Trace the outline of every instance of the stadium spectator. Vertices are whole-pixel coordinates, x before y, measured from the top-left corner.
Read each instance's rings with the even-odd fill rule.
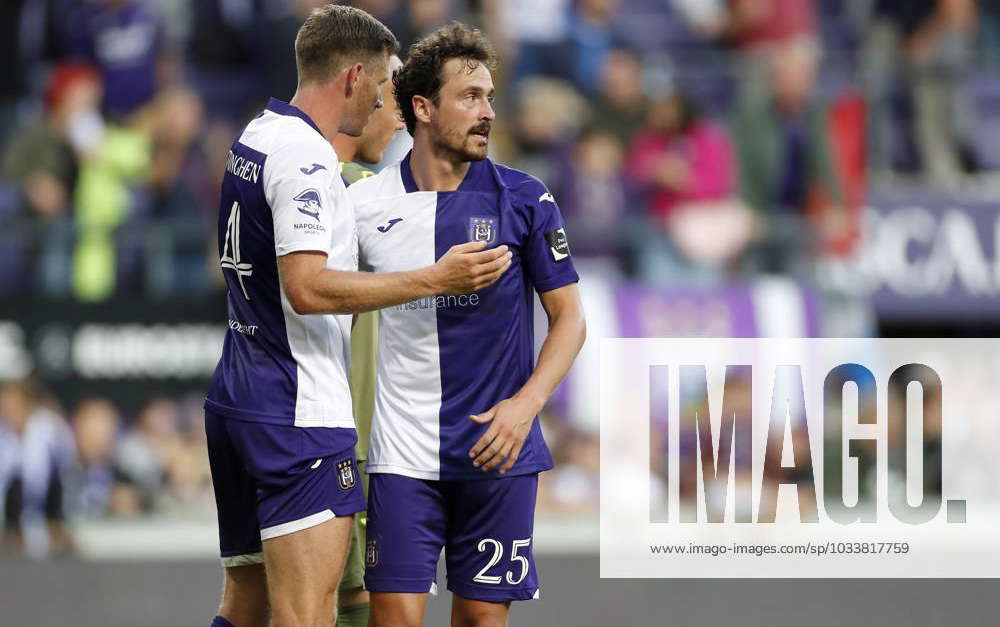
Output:
[[[815,0],[728,0],[728,12],[723,30],[724,35],[743,53],[749,55],[768,54],[791,43],[798,42],[817,43],[817,22]]]
[[[602,76],[601,71],[605,66],[614,47],[621,43],[614,26],[614,21],[618,8],[618,0],[580,0],[571,14],[569,29],[569,52],[572,63],[572,80],[586,95],[595,95],[602,89]]]
[[[487,0],[483,4],[487,30],[495,44],[507,70],[512,84],[516,86],[528,76],[544,76],[572,80],[572,64],[567,43],[571,0]]]
[[[73,436],[63,419],[45,403],[36,387],[28,381],[13,381],[0,385],[0,518],[3,524],[3,547],[36,558],[73,551],[73,541],[66,524],[66,481],[74,453]]]
[[[820,243],[842,239],[853,224],[843,204],[843,194],[828,135],[827,107],[814,91],[819,51],[805,40],[786,44],[768,56],[768,82],[745,81],[733,117],[733,137],[739,158],[742,196],[750,206],[767,219],[757,263],[764,270],[795,274],[805,269],[802,262],[818,249]]]
[[[187,46],[189,63],[188,74],[203,100],[209,120],[223,119],[233,124],[242,124],[245,118],[251,115],[258,103],[266,98],[260,75],[254,68],[255,55],[254,36],[260,18],[260,10],[252,1],[236,2],[225,0],[201,0],[190,3]]]
[[[513,134],[516,145],[511,159],[517,167],[528,168],[539,176],[548,179],[557,160],[556,156],[564,149],[570,137],[574,136],[582,124],[587,113],[587,105],[572,85],[563,81],[535,76],[527,78],[518,86],[517,93],[515,124]]]
[[[976,165],[970,138],[970,111],[962,85],[973,66],[973,46],[976,34],[977,8],[975,0],[876,0],[868,31],[864,60],[866,85],[871,103],[871,150],[874,168],[882,173],[893,168],[892,149],[896,135],[902,140],[911,136],[920,169],[936,183],[953,183],[962,173],[975,169]],[[910,132],[894,132],[894,117],[892,113],[892,88],[901,76],[904,80],[912,111]]]
[[[642,276],[654,282],[675,284],[689,282],[718,283],[739,258],[749,242],[753,226],[751,214],[737,196],[737,167],[726,129],[702,117],[692,98],[685,93],[674,91],[655,98],[651,103],[645,127],[638,132],[629,150],[627,171],[645,195],[645,209],[655,228],[645,230]]]
[[[52,296],[64,295],[68,286],[68,249],[73,236],[71,227],[73,196],[81,161],[89,156],[104,126],[98,110],[101,86],[98,75],[92,67],[81,64],[66,64],[56,68],[51,75],[45,95],[45,112],[34,121],[18,129],[4,150],[0,166],[0,178],[15,185],[20,193],[20,210],[10,218],[31,235],[17,239],[20,261],[9,268],[13,280],[22,282],[21,289],[41,288],[42,293]]]
[[[627,254],[628,243],[626,223],[629,218],[629,193],[624,175],[624,148],[618,138],[602,128],[590,126],[584,129],[575,140],[566,154],[557,160],[559,166],[554,173],[552,189],[562,208],[564,217],[573,227],[573,255],[580,257],[603,257],[618,260],[624,259]]]
[[[72,423],[77,445],[77,469],[74,486],[75,490],[75,514],[90,518],[98,518],[106,516],[121,517],[133,517],[141,511],[139,495],[132,483],[116,461],[118,438],[121,421],[118,411],[108,400],[101,398],[85,399],[78,404],[72,418]]]
[[[67,26],[63,29],[69,36],[69,49],[72,56],[87,60],[98,67],[104,80],[103,110],[113,120],[124,120],[152,100],[158,89],[160,66],[164,49],[163,26],[158,16],[139,0],[99,0],[94,2],[80,3],[76,10],[67,12],[64,16]]]
[[[627,145],[642,124],[645,111],[642,70],[639,58],[626,48],[613,49],[608,53],[600,75],[600,89],[593,106],[592,124],[599,126],[610,131],[622,142]]]

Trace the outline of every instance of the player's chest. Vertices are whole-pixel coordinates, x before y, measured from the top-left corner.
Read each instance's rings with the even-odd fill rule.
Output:
[[[520,251],[526,238],[527,228],[509,206],[503,206],[500,196],[494,193],[438,192],[421,192],[408,195],[402,199],[374,207],[368,206],[359,220],[359,240],[363,262],[377,272],[412,270],[432,264],[453,246],[472,241],[484,241],[491,248],[505,243],[514,253],[514,265],[519,264]]]

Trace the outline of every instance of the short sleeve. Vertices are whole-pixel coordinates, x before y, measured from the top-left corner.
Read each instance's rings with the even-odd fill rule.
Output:
[[[523,264],[528,278],[538,293],[543,293],[579,281],[571,256],[568,239],[562,217],[555,199],[542,183],[533,178],[519,189],[517,202],[523,203],[528,213],[529,221],[529,229],[527,243],[523,252]]]
[[[336,194],[334,187],[339,181],[339,166],[334,157],[308,147],[295,145],[285,147],[268,157],[265,167],[264,187],[266,200],[272,212],[276,256],[303,251],[316,251],[329,254],[331,243],[330,229],[336,202],[344,202],[347,194]]]

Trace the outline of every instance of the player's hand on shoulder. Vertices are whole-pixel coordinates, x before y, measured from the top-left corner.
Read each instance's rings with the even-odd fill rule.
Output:
[[[473,460],[473,464],[485,472],[491,472],[498,469],[502,475],[510,470],[518,459],[539,408],[535,403],[515,396],[501,401],[485,412],[470,416],[471,420],[479,424],[490,424],[489,428],[470,450],[469,455]]]
[[[484,289],[497,281],[510,266],[512,254],[506,245],[484,250],[485,242],[470,242],[453,246],[444,254],[432,268],[439,294],[464,294]]]

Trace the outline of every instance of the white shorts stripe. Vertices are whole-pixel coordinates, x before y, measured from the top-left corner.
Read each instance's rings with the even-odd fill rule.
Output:
[[[255,553],[224,557],[221,558],[222,566],[225,568],[237,567],[264,563],[264,559],[262,551]]]
[[[266,528],[260,529],[261,540],[264,541],[304,530],[321,524],[331,519],[335,518],[335,515],[329,508],[306,517]]]

